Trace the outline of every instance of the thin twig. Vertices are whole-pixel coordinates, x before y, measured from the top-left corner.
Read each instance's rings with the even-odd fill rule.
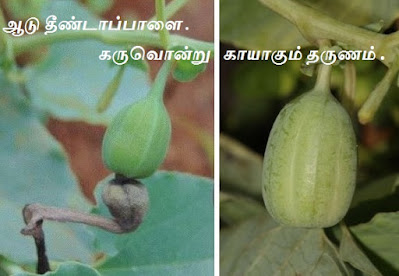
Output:
[[[297,1],[289,0],[258,0],[263,4],[272,10],[279,14],[293,23],[307,40],[315,44],[315,40],[322,38],[338,41],[354,47],[361,50],[370,50],[370,45],[375,47],[376,58],[380,59],[383,63],[389,66],[394,61],[396,54],[392,49],[399,44],[399,34],[395,33],[387,35],[377,33],[349,24],[344,23],[321,12]]]
[[[175,0],[170,2],[166,5],[165,12],[165,18],[168,19],[175,15],[179,10],[187,4],[188,0]],[[157,20],[157,16],[155,15],[148,20],[149,21],[153,21]]]
[[[37,251],[38,260],[37,269],[37,273],[40,274],[44,274],[48,271],[50,271],[50,268],[48,258],[46,254],[45,240],[44,233],[42,227],[42,222],[41,220],[38,224],[37,231],[37,235],[34,235],[35,242]]]
[[[148,208],[149,199],[146,187],[137,180],[117,174],[114,179],[109,182],[103,191],[102,197],[110,212],[114,218],[112,219],[92,214],[88,214],[74,210],[50,206],[46,206],[36,203],[26,205],[22,212],[26,226],[20,231],[24,235],[31,235],[35,240],[37,250],[38,260],[37,272],[42,274],[50,270],[46,253],[44,234],[42,226],[44,220],[49,220],[61,222],[66,222],[83,223],[87,225],[95,226],[110,232],[121,234],[131,232],[137,229],[142,222]]]
[[[83,213],[78,211],[50,206],[46,206],[36,203],[25,206],[23,210],[23,214],[25,221],[27,224],[21,231],[22,234],[27,235],[31,235],[36,231],[37,225],[39,221],[48,220],[63,222],[67,222],[82,223],[89,225],[98,227],[113,233],[124,233],[129,232],[128,230],[123,228],[114,220],[100,216],[96,215]]]
[[[36,249],[38,258],[37,269],[37,273],[40,274],[44,274],[50,270],[49,262],[46,253],[46,251],[44,233],[42,227],[43,220],[39,220],[38,222],[37,220],[35,227],[29,231],[29,235],[32,235],[35,241]]]
[[[62,222],[77,222],[99,227],[108,231],[116,233],[123,233],[132,231],[122,227],[113,220],[99,216],[83,213],[77,211],[66,209],[47,206],[35,203],[26,205],[23,210],[23,215],[26,225],[20,232],[25,235],[30,235],[34,238],[38,257],[37,272],[39,274],[43,274],[50,270],[48,259],[46,254],[45,239],[42,225],[44,220],[52,220]]]
[[[156,0],[155,3],[156,3],[155,8],[156,6],[156,16],[158,21],[162,21],[164,24],[166,20],[165,7],[165,0]],[[159,32],[161,43],[162,41],[162,46],[166,49],[168,49],[169,45],[169,41],[170,37],[169,32],[166,28],[162,28]]]
[[[364,104],[362,106],[358,113],[359,122],[363,124],[367,124],[367,123],[371,122],[379,108],[386,95],[394,80],[397,78],[399,70],[399,61],[395,61],[392,65],[388,70],[383,78],[377,85],[371,93]]]
[[[37,268],[37,274],[43,274],[50,270],[49,262],[46,253],[45,238],[42,226],[44,219],[64,222],[68,221],[73,222],[78,222],[99,227],[108,231],[116,233],[120,233],[129,232],[123,228],[113,220],[94,215],[87,214],[72,210],[46,206],[39,204],[29,204],[24,207],[23,211],[23,215],[26,225],[20,232],[24,235],[30,235],[34,238],[35,242],[38,259]]]

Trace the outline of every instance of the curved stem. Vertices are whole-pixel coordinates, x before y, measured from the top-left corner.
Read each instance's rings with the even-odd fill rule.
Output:
[[[38,259],[37,268],[37,274],[44,274],[50,270],[49,262],[46,253],[45,238],[42,226],[44,220],[49,220],[63,222],[83,223],[88,225],[95,226],[114,233],[122,233],[131,232],[131,229],[127,229],[118,224],[115,220],[110,219],[96,215],[88,214],[77,211],[49,206],[45,206],[40,204],[32,204],[26,205],[23,210],[23,217],[26,225],[20,232],[25,235],[30,235],[34,238],[35,242]],[[137,228],[138,224],[131,228],[133,229]]]
[[[358,116],[360,123],[365,124],[371,122],[375,114],[380,106],[390,87],[392,83],[397,76],[399,71],[399,61],[396,61],[388,70],[383,79],[379,82],[375,88],[371,93],[359,111]]]
[[[352,25],[344,23],[328,16],[319,11],[311,8],[292,0],[259,0],[261,3],[290,21],[297,26],[300,31],[311,43],[315,44],[317,39],[329,39],[345,43],[354,47],[360,50],[370,50],[370,46],[374,46],[378,60],[383,56],[385,57],[381,61],[388,65],[395,60],[395,54],[392,49],[395,45],[399,45],[399,35],[395,33],[391,35],[385,35],[377,33]]]
[[[34,226],[29,230],[29,234],[30,236],[31,234],[35,241],[36,248],[38,259],[37,265],[37,269],[36,270],[38,274],[44,274],[49,271],[50,271],[50,267],[47,255],[46,254],[46,250],[44,233],[42,227],[43,220],[36,220]]]
[[[15,54],[20,54],[38,47],[49,45],[59,42],[94,39],[110,45],[125,45],[138,44],[144,46],[163,47],[162,43],[158,33],[147,31],[122,31],[118,32],[110,31],[63,31],[61,32],[56,32],[50,35],[38,34],[31,36],[25,36],[17,38],[11,37],[9,39],[12,43]],[[170,47],[181,45],[188,46],[200,50],[213,52],[213,43],[201,41],[178,35],[170,35]]]
[[[93,214],[89,214],[69,209],[50,206],[46,206],[36,203],[25,205],[22,212],[26,226],[21,230],[21,234],[26,235],[31,235],[35,240],[38,258],[38,273],[46,273],[49,269],[49,265],[45,250],[46,251],[42,225],[45,220],[49,220],[61,222],[68,222],[81,223],[97,227],[113,233],[121,234],[135,231],[142,222],[148,206],[148,195],[145,186],[135,179],[127,178],[120,175],[116,175],[115,179],[111,180],[103,192],[102,196],[105,204],[114,218],[112,219]]]
[[[61,222],[66,222],[83,223],[89,225],[98,227],[110,232],[117,233],[122,233],[131,232],[122,227],[114,220],[100,216],[96,215],[83,213],[78,211],[68,209],[49,206],[45,206],[40,204],[34,203],[25,206],[23,210],[23,215],[26,225],[21,231],[22,234],[27,235],[33,235],[36,233],[38,226],[41,222],[45,220],[49,220]]]

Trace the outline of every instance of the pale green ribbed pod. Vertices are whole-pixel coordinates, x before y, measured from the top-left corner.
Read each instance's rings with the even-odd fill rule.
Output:
[[[263,169],[262,194],[267,208],[271,215],[279,222],[284,225],[298,227],[329,227],[339,222],[344,216],[349,208],[355,187],[357,160],[356,139],[349,115],[340,104],[331,94],[329,90],[315,88],[286,105],[277,117],[270,134],[265,153]]]
[[[103,139],[102,150],[103,160],[108,169],[116,173],[132,178],[144,178],[149,176],[155,172],[163,161],[166,155],[171,136],[171,121],[161,98],[149,96],[148,97],[122,109],[116,116],[108,128]]]
[[[124,108],[117,114],[107,129],[103,140],[102,149],[102,154],[103,160],[108,169],[125,177],[137,179],[147,177],[153,174],[158,168],[165,158],[169,145],[171,137],[171,122],[167,111],[163,102],[163,93],[167,79],[168,74],[172,66],[172,61],[165,61],[160,70],[147,97]]]

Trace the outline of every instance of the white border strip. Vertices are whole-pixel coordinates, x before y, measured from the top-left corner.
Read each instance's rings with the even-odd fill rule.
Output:
[[[219,0],[214,0],[214,275],[218,276],[220,271],[219,261],[220,252],[219,254],[220,244],[220,218],[219,220],[220,212],[219,204],[220,184],[219,148],[220,128],[220,73],[220,64],[219,60],[220,54],[220,46],[219,19],[220,15],[219,10]]]

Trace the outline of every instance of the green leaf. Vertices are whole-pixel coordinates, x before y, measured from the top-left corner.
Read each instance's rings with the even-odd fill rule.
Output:
[[[122,235],[111,234],[101,230],[93,229],[96,237],[96,247],[108,254],[108,259],[96,268],[103,275],[160,275],[209,275],[213,273],[213,185],[210,179],[172,172],[159,172],[154,175],[141,181],[148,187],[150,202],[150,209],[141,226],[133,233]],[[109,216],[108,210],[100,200],[102,188],[109,178],[101,183],[96,190],[96,197],[100,205],[94,212]]]
[[[47,131],[40,122],[37,114],[23,97],[19,87],[9,83],[4,79],[4,75],[0,75],[0,164],[0,222],[0,232],[4,238],[0,239],[0,253],[9,259],[22,263],[28,263],[36,261],[34,242],[32,238],[21,235],[20,231],[24,225],[21,212],[25,204],[36,202],[63,207],[64,206],[73,206],[77,208],[88,208],[88,204],[78,189],[75,177],[69,168],[65,154],[61,147]],[[44,223],[49,258],[62,259],[77,259],[89,262],[91,255],[88,245],[88,238],[81,229],[61,224],[56,225]]]
[[[0,255],[0,276],[14,275],[21,272],[25,272],[25,271],[22,267],[15,263],[5,258],[4,256]]]
[[[221,258],[220,263],[221,275],[348,275],[349,273],[344,264],[340,261],[336,249],[326,237],[322,229],[287,228],[278,225],[272,220],[264,216],[250,220],[236,227],[221,232]]]
[[[369,250],[369,256],[373,262],[380,270],[385,275],[394,275],[392,269],[399,273],[399,261],[398,263],[399,249],[398,245],[399,243],[399,212],[394,212],[390,213],[378,213],[370,222],[354,226],[350,228],[351,231],[365,248]]]
[[[95,276],[100,276],[101,274],[90,266],[86,265],[76,262],[65,262],[60,265],[55,271],[51,271],[44,274],[44,275],[51,276],[68,276],[74,275]],[[26,276],[37,275],[39,274],[25,272],[14,274],[16,276]]]
[[[220,0],[220,37],[223,42],[231,43],[240,48],[265,50],[294,49],[298,46],[306,47],[310,45],[303,37],[297,28],[287,20],[273,12],[263,5],[257,0]],[[399,2],[395,0],[373,1],[375,0],[355,0],[349,2],[345,0],[338,0],[333,2],[326,0],[307,0],[309,1],[302,1],[334,18],[353,25],[364,26],[382,20],[385,22],[384,29],[388,28],[395,19],[399,10]]]
[[[246,194],[257,197],[261,197],[261,185],[263,160],[261,156],[255,153],[236,141],[226,136],[221,135],[220,140],[220,169],[221,189],[231,189],[243,192]]]
[[[394,174],[372,182],[365,185],[355,191],[354,197],[351,206],[352,209],[362,203],[369,201],[381,199],[387,196],[394,195],[395,191],[399,186],[399,174]]]
[[[250,198],[228,193],[220,192],[220,217],[221,221],[230,225],[236,224],[240,222],[248,219],[254,216],[262,214],[267,216],[267,212],[264,205]]]
[[[399,180],[399,174],[393,174],[364,184],[358,189],[356,189],[352,202],[351,207],[345,218],[345,222],[349,225],[355,225],[370,221],[377,213],[384,212],[389,212],[398,210]]]
[[[116,95],[107,111],[101,114],[96,112],[96,105],[103,92],[115,74],[116,66],[110,67],[107,62],[98,59],[103,50],[111,50],[111,54],[116,50],[123,50],[123,47],[112,47],[96,41],[89,41],[68,42],[55,44],[50,47],[47,59],[36,65],[32,65],[26,69],[27,81],[26,86],[31,96],[34,105],[61,119],[84,121],[95,124],[108,124],[115,115],[125,106],[145,97],[149,89],[149,80],[147,74],[138,69],[128,66],[122,79]],[[99,19],[94,17],[78,4],[70,1],[52,1],[43,13],[44,18],[52,14],[56,14],[59,20],[70,20],[72,14],[78,19],[86,20],[91,24],[98,23]]]
[[[342,231],[342,238],[340,244],[339,253],[343,261],[349,262],[352,266],[358,269],[363,272],[367,275],[378,276],[383,275],[375,267],[372,263],[358,246],[355,241],[352,237],[347,227],[341,227]]]

